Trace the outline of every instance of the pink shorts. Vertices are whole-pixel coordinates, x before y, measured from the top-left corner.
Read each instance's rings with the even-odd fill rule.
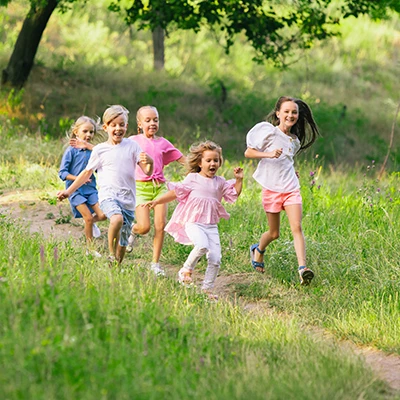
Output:
[[[262,203],[265,211],[271,213],[278,213],[283,210],[284,210],[286,206],[298,204],[302,205],[302,198],[299,189],[292,192],[286,193],[275,192],[267,189],[262,189]]]

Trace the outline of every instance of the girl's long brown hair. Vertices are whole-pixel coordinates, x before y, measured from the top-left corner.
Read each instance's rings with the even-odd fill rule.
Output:
[[[301,145],[300,150],[304,150],[312,145],[315,141],[318,135],[320,134],[316,123],[313,117],[312,111],[308,105],[303,101],[299,99],[291,97],[285,96],[281,96],[278,100],[275,105],[274,109],[267,115],[266,120],[275,126],[279,125],[280,121],[278,117],[276,116],[276,112],[279,111],[283,103],[290,101],[295,102],[298,106],[299,112],[299,116],[298,120],[294,126],[292,127],[290,132],[298,137]]]

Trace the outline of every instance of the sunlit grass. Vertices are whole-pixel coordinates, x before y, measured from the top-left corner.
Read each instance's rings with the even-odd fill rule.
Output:
[[[106,261],[90,261],[70,242],[46,242],[38,236],[30,237],[19,227],[2,220],[0,224],[1,267],[0,272],[1,325],[0,336],[0,392],[4,398],[85,398],[158,398],[179,399],[189,397],[200,399],[256,398],[289,399],[335,398],[352,399],[361,396],[372,399],[385,398],[385,389],[359,361],[334,346],[305,335],[295,318],[282,319],[278,316],[258,316],[245,313],[235,306],[223,301],[217,304],[210,303],[193,289],[185,289],[170,279],[157,279],[139,264],[111,270]],[[254,371],[260,371],[263,379],[255,379]]]

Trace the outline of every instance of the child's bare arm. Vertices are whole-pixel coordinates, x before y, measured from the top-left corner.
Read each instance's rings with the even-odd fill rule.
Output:
[[[244,154],[246,158],[252,158],[256,159],[267,158],[279,158],[282,153],[283,149],[282,148],[273,150],[274,151],[268,152],[264,152],[248,147],[245,152]]]
[[[237,193],[238,197],[241,194],[242,190],[243,176],[244,178],[243,170],[241,167],[238,167],[234,168],[234,175],[236,179],[235,185],[235,189]]]
[[[69,188],[65,190],[59,191],[57,194],[58,199],[61,201],[68,197],[84,184],[89,180],[92,174],[92,170],[83,170],[76,178]]]
[[[69,174],[66,176],[66,180],[76,181],[74,180],[76,180],[78,176],[72,175],[73,174]],[[84,183],[90,183],[92,181],[90,177],[89,177],[87,181]]]
[[[144,173],[149,176],[153,173],[153,169],[154,165],[152,157],[150,157],[147,153],[143,152],[141,154],[140,152],[139,160],[138,164]]]
[[[171,190],[166,193],[158,198],[158,199],[145,203],[140,206],[145,207],[147,207],[151,209],[160,204],[165,204],[170,202],[176,199],[177,198],[176,193],[174,190]]]
[[[184,156],[181,157],[177,160],[176,161],[182,165],[185,165],[187,160],[186,156],[182,155]]]

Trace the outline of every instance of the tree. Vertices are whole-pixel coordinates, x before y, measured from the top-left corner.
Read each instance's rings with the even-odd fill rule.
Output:
[[[396,0],[346,0],[335,8],[332,0],[298,0],[294,1],[274,0],[148,0],[116,0],[111,3],[110,10],[124,13],[127,24],[138,24],[139,29],[148,29],[153,30],[161,28],[168,33],[168,29],[182,29],[199,31],[204,24],[213,29],[219,29],[225,39],[225,48],[228,53],[233,44],[235,37],[238,33],[243,32],[255,50],[255,60],[260,62],[269,59],[279,66],[285,66],[287,57],[296,48],[309,48],[315,40],[321,40],[338,34],[337,26],[342,18],[364,14],[368,14],[376,18],[385,17],[388,8],[400,12],[400,2]],[[121,6],[122,1],[126,6]]]
[[[127,24],[138,23],[140,29],[148,28],[155,32],[161,28],[164,33],[173,28],[199,31],[204,24],[214,29],[219,29],[225,38],[226,52],[231,47],[237,34],[243,32],[256,51],[255,60],[260,61],[270,59],[280,66],[286,65],[286,57],[294,48],[309,48],[315,40],[319,40],[337,34],[334,28],[339,24],[340,18],[368,14],[375,18],[383,18],[389,8],[400,13],[400,2],[396,0],[343,0],[342,7],[331,14],[328,7],[333,0],[164,0],[115,0],[108,8],[113,11],[124,11]],[[35,56],[44,30],[53,12],[57,8],[62,12],[69,8],[69,4],[81,1],[85,4],[86,0],[30,0],[30,9],[26,17],[7,66],[2,73],[2,83],[18,88],[23,87],[33,66]],[[0,6],[5,6],[12,0],[0,0]],[[121,1],[129,5],[122,7]]]
[[[43,33],[52,14],[58,5],[61,11],[65,11],[68,7],[68,3],[72,3],[76,0],[30,0],[30,9],[25,19],[15,45],[7,66],[2,72],[2,83],[19,89],[23,87],[29,75],[34,63],[34,59]],[[0,5],[7,5],[11,0],[1,0]]]
[[[165,59],[165,41],[164,43],[165,32],[163,28],[159,26],[152,31],[153,46],[154,64],[154,69],[157,70],[162,70],[164,69]]]

